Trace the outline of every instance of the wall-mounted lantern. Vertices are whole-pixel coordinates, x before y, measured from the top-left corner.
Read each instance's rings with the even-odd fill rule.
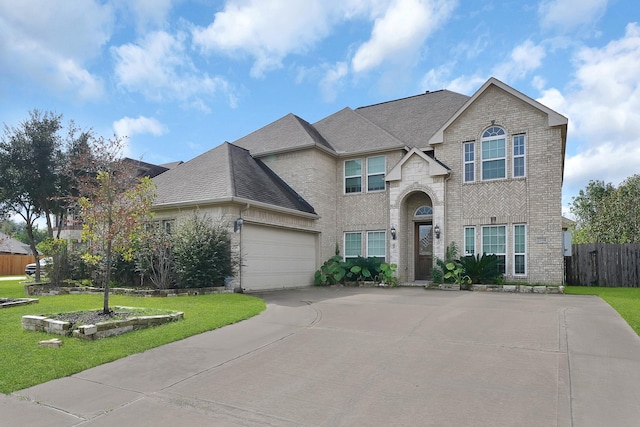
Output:
[[[440,237],[441,231],[439,225],[435,225],[434,230],[435,235],[436,239],[439,239]]]
[[[396,240],[396,235],[397,237],[395,226],[394,228],[393,224],[390,230],[391,235],[392,239],[392,240]]]
[[[242,218],[238,218],[238,219],[234,221],[234,232],[237,232],[241,230],[243,224],[243,220]]]

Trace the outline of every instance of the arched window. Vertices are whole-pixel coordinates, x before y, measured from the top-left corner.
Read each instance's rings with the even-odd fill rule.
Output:
[[[431,206],[425,206],[427,205],[419,207],[415,212],[414,215],[416,217],[422,217],[431,216],[433,215],[433,211]]]
[[[496,126],[492,126],[484,131],[481,142],[482,170],[482,180],[489,180],[506,178],[506,133],[503,128]]]

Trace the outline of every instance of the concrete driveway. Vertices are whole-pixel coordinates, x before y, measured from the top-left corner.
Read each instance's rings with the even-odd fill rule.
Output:
[[[597,297],[582,296],[429,291],[419,288],[309,288],[260,294],[269,303],[266,311],[255,318],[24,390],[0,398],[0,426],[10,426],[387,426],[637,426],[640,422],[640,339],[612,308]]]

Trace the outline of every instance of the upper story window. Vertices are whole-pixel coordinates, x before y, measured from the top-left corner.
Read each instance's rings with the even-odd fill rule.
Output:
[[[524,134],[513,135],[513,177],[525,177],[525,149],[526,139]]]
[[[475,141],[464,142],[464,182],[471,182],[475,181]]]
[[[374,156],[366,158],[366,174],[363,167],[363,159],[358,159],[348,160],[344,162],[344,194],[363,193],[363,176],[366,177],[366,184],[365,188],[367,192],[385,191],[386,160],[386,156]]]
[[[355,160],[349,160],[345,161],[344,166],[344,171],[345,193],[360,193],[362,190],[362,159],[357,159]]]
[[[367,191],[379,191],[385,189],[385,181],[386,161],[385,156],[367,157]]]
[[[506,135],[504,129],[496,126],[492,126],[485,131],[482,136],[481,148],[482,162],[482,180],[502,179],[506,177]]]

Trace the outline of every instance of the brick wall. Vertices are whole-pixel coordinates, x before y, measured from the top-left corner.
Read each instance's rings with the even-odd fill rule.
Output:
[[[447,243],[454,241],[462,248],[464,226],[476,226],[476,249],[481,252],[481,226],[493,224],[507,226],[507,278],[511,280],[524,280],[528,282],[556,284],[561,283],[563,275],[561,225],[562,141],[559,128],[549,128],[546,115],[517,98],[498,88],[493,87],[484,92],[444,133],[444,143],[436,146],[436,157],[452,169],[451,177],[447,185],[447,199],[446,204],[447,226],[443,231]],[[483,182],[479,180],[481,163],[480,144],[482,132],[493,123],[505,129],[507,146],[507,179]],[[527,224],[527,275],[523,277],[512,277],[513,224]],[[512,157],[511,136],[519,133],[526,133],[526,177],[512,179]],[[463,141],[476,141],[476,183],[463,183]]]

